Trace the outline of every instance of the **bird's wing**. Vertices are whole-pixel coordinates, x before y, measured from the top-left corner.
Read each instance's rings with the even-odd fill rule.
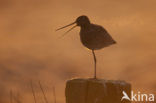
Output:
[[[110,35],[106,30],[106,28],[105,30],[102,26],[93,24],[92,26],[94,26],[91,28],[94,28],[90,30],[90,34],[95,37],[93,38],[96,39],[99,41],[102,41],[107,42],[114,41],[112,37]]]

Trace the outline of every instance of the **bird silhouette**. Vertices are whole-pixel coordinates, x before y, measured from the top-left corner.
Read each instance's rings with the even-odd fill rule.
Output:
[[[80,28],[80,39],[83,45],[87,48],[91,50],[93,55],[94,61],[94,77],[96,80],[96,62],[97,64],[96,56],[94,50],[98,50],[116,43],[116,42],[110,35],[102,26],[94,24],[92,24],[87,16],[83,15],[81,16],[79,16],[76,20],[76,21],[72,23],[60,28],[55,31],[57,31],[61,29],[65,28],[74,24],[77,24],[74,26],[66,32],[65,32],[63,36],[73,29],[78,26],[80,26],[81,30]]]

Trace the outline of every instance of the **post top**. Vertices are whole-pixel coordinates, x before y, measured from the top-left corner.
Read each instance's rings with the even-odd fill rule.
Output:
[[[77,83],[76,82],[82,83],[80,82],[84,83],[82,82],[90,82],[101,83],[105,83],[103,84],[108,83],[116,84],[125,85],[129,85],[131,84],[123,80],[111,80],[101,79],[97,78],[99,79],[91,78],[74,78],[69,80],[66,82],[70,82],[75,83],[73,82]]]

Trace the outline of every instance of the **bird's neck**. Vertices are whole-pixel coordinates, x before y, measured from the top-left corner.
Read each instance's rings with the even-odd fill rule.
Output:
[[[87,24],[79,26],[83,29],[85,29],[89,28],[90,24],[90,23]]]

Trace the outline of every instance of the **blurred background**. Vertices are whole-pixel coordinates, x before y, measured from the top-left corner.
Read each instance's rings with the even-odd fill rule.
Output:
[[[52,103],[53,100],[52,89],[54,85],[56,89],[56,93],[57,103],[65,103],[65,95],[64,97],[65,84],[67,80],[78,77],[84,78],[93,77],[93,58],[91,52],[85,48],[83,46],[80,42],[79,32],[81,28],[77,27],[61,39],[59,38],[68,28],[61,31],[55,32],[56,29],[72,22],[79,16],[83,15],[87,15],[93,23],[101,25],[108,31],[117,42],[117,44],[103,49],[96,52],[98,62],[97,67],[97,73],[99,78],[110,80],[124,80],[131,83],[135,92],[139,91],[142,93],[155,93],[156,89],[156,34],[156,5],[156,0],[88,0],[45,0],[0,0],[0,103],[9,103],[9,93],[11,89],[14,95],[23,103],[33,103],[33,98],[30,85],[32,79],[38,103],[43,103],[44,99],[39,88],[38,81],[40,80],[46,93],[49,102]]]

